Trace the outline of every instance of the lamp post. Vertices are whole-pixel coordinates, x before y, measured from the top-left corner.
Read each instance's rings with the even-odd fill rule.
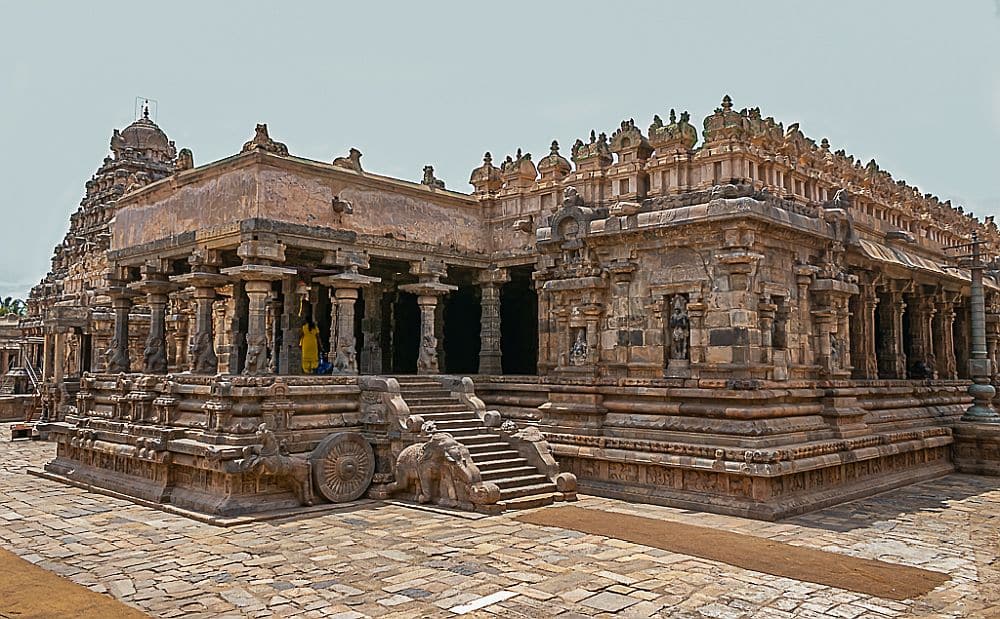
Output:
[[[996,391],[991,382],[991,364],[988,353],[985,329],[985,308],[983,282],[983,272],[985,268],[980,251],[981,242],[974,231],[972,237],[970,262],[971,278],[970,314],[971,330],[971,347],[969,363],[969,373],[973,383],[968,389],[969,395],[973,398],[973,402],[962,417],[962,421],[981,423],[1000,423],[1000,416],[991,404]]]

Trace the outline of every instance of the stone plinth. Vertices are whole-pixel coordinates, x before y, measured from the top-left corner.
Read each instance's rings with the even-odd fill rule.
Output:
[[[1000,476],[1000,424],[988,423],[976,423],[960,421],[953,426],[954,442],[952,452],[953,458],[957,472],[982,475]]]

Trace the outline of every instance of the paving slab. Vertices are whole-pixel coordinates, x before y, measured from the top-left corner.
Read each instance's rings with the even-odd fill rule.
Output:
[[[156,617],[450,617],[467,607],[465,616],[502,617],[845,617],[849,618],[928,617],[1000,617],[1000,479],[953,475],[775,523],[583,496],[578,507],[704,527],[818,551],[947,573],[948,580],[925,595],[903,600],[892,600],[756,571],[607,536],[519,522],[515,514],[467,519],[444,510],[416,510],[405,504],[371,502],[341,510],[221,527],[27,474],[54,457],[54,445],[40,442],[10,442],[7,427],[0,425],[0,546],[34,565]]]

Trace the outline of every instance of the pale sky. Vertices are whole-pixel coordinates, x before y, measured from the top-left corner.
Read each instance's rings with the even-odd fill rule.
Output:
[[[873,158],[896,177],[983,215],[1000,213],[1000,0],[916,1],[912,0],[613,2],[312,2],[61,2],[0,0],[0,211],[0,295],[23,296],[48,270],[53,246],[61,240],[91,176],[107,153],[111,131],[133,121],[137,95],[157,100],[156,121],[180,147],[191,148],[198,165],[236,153],[259,121],[268,123],[272,137],[286,143],[293,155],[326,161],[359,147],[365,169],[417,181],[428,163],[452,190],[469,191],[468,176],[488,149],[497,161],[520,146],[539,160],[557,138],[566,157],[573,141],[593,130],[611,132],[628,117],[645,130],[654,115],[688,109],[697,127],[728,92],[737,109],[754,105],[786,126],[797,121],[806,135],[866,160]]]

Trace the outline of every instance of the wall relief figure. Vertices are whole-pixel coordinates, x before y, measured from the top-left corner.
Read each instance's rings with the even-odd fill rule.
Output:
[[[670,360],[688,360],[690,355],[689,347],[690,335],[690,322],[687,310],[687,300],[685,296],[679,294],[673,296],[668,326],[670,330]]]
[[[574,329],[573,341],[569,353],[569,364],[573,366],[581,366],[587,364],[588,350],[588,345],[586,339],[586,328],[581,327]]]
[[[842,355],[841,350],[841,343],[834,333],[829,333],[830,343],[830,366],[831,370],[836,370],[841,368]]]

